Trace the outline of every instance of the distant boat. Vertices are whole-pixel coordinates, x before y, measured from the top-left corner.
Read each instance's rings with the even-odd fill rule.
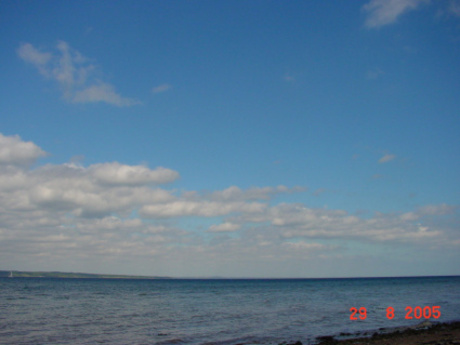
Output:
[[[9,278],[13,278],[13,274],[11,270],[10,273]]]

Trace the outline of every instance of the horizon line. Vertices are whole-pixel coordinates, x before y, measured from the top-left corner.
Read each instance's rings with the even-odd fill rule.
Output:
[[[105,276],[109,277],[105,279],[110,279],[110,275],[114,277],[118,276],[127,277],[132,277],[135,279],[154,279],[189,280],[309,280],[307,279],[315,280],[338,279],[380,279],[384,278],[388,279],[395,278],[420,278],[443,277],[460,277],[460,274],[436,275],[405,275],[397,276],[399,275],[377,276],[357,276],[317,277],[242,277],[220,276],[181,276],[179,277],[173,276],[132,274],[98,273],[79,272],[57,271],[45,271],[41,270],[37,271],[13,270],[0,270],[0,272],[33,273],[79,274],[84,275]],[[15,277],[18,278],[29,278],[27,277]]]

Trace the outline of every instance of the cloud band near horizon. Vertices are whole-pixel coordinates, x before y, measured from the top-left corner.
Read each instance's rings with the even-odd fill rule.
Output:
[[[218,256],[230,266],[231,258],[237,257],[268,266],[275,257],[282,261],[306,261],[341,257],[350,258],[358,254],[346,249],[357,244],[385,247],[390,244],[429,251],[457,250],[460,245],[455,224],[458,208],[454,205],[443,204],[422,206],[408,212],[384,213],[376,212],[371,216],[363,217],[338,209],[323,209],[311,208],[302,203],[276,202],[288,193],[305,193],[307,188],[279,186],[242,189],[236,186],[205,193],[198,191],[178,191],[167,186],[180,178],[179,172],[161,167],[151,169],[144,165],[126,165],[118,162],[98,163],[86,167],[76,164],[42,165],[32,169],[31,164],[46,155],[45,151],[33,143],[24,141],[18,136],[0,136],[0,259],[19,256],[32,262],[49,262],[99,258],[108,262],[122,258],[132,261],[152,260],[160,264],[172,256],[183,258],[184,267],[196,260],[214,260]]]

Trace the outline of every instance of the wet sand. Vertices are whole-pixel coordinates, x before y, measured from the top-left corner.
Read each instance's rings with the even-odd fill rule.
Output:
[[[364,333],[356,336],[351,335],[350,339],[336,340],[344,337],[343,335],[338,337],[321,337],[317,338],[317,345],[460,345],[460,321],[455,322],[430,324],[430,322],[425,322],[416,326],[410,327],[406,327],[389,330],[382,329],[372,334],[368,333]]]

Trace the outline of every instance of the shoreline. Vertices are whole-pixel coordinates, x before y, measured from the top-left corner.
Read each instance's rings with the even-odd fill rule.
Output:
[[[423,345],[460,345],[460,320],[446,322],[435,322],[425,321],[414,326],[399,327],[393,328],[383,328],[376,331],[364,331],[352,334],[341,334],[333,336],[322,336],[315,339],[314,345]]]

